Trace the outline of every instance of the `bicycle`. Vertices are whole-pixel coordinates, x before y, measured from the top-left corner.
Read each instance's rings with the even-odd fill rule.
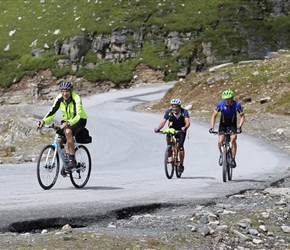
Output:
[[[178,133],[184,133],[184,131],[180,130],[176,130],[172,128],[168,128],[159,132],[165,134],[170,137],[170,141],[166,148],[165,152],[164,161],[165,173],[167,178],[170,179],[173,177],[175,170],[176,177],[179,178],[181,177],[182,173],[179,169],[179,162],[180,164],[179,157],[179,140]]]
[[[222,174],[223,182],[226,182],[227,180],[231,181],[232,180],[233,172],[233,168],[231,164],[233,158],[232,157],[232,153],[230,139],[231,134],[232,136],[232,131],[231,131],[227,129],[227,130],[228,131],[223,133],[225,137],[223,142],[222,145],[222,157],[221,155],[222,163]],[[215,131],[211,132],[214,134],[218,134],[220,132]]]
[[[40,153],[37,164],[37,176],[38,182],[43,189],[47,190],[52,188],[55,184],[57,180],[59,174],[60,166],[60,157],[63,164],[62,167],[64,170],[62,174],[65,178],[68,174],[69,175],[71,182],[75,188],[83,188],[87,183],[90,177],[91,171],[91,158],[89,150],[83,145],[79,145],[74,138],[75,146],[75,158],[77,163],[75,168],[68,170],[68,156],[65,148],[62,150],[58,142],[59,132],[61,131],[60,127],[56,126],[53,124],[51,125],[43,126],[43,128],[51,129],[55,131],[55,135],[52,144],[45,146]],[[39,130],[41,134],[43,134],[40,128]]]

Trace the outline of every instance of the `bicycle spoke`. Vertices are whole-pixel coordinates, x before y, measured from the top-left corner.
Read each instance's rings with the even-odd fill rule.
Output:
[[[58,156],[55,151],[55,148],[51,145],[49,145],[44,148],[40,154],[37,165],[37,178],[40,185],[43,189],[49,189],[54,186],[55,183],[57,179],[59,171],[59,160]]]

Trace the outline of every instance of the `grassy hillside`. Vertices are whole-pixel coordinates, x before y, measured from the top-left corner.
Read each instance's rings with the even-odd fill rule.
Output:
[[[192,73],[183,81],[178,82],[174,87],[167,92],[163,99],[152,105],[150,109],[164,111],[164,109],[169,107],[170,100],[175,97],[181,98],[185,106],[189,108],[194,115],[211,115],[216,103],[221,99],[221,95],[224,90],[230,88],[235,92],[235,99],[241,102],[247,113],[262,113],[267,112],[284,115],[290,115],[290,52],[284,52],[276,55],[265,60],[253,61],[242,64],[234,64],[223,67],[212,72],[208,70],[200,73]],[[228,76],[209,85],[208,80],[212,77],[221,76],[225,75]]]
[[[271,1],[213,0],[204,1],[196,0],[178,0],[174,1],[160,0],[60,0],[18,0],[12,1],[0,0],[0,31],[1,35],[0,44],[0,87],[6,87],[17,81],[24,75],[32,75],[40,69],[50,68],[56,77],[61,77],[68,74],[78,74],[92,81],[111,81],[117,84],[128,83],[132,77],[132,72],[141,59],[152,68],[156,68],[166,71],[166,80],[174,80],[179,69],[177,59],[191,57],[194,50],[198,55],[202,51],[201,42],[212,42],[213,48],[222,57],[226,57],[230,54],[234,55],[234,60],[238,61],[242,59],[238,52],[245,42],[245,37],[236,32],[238,27],[252,32],[246,36],[253,37],[258,36],[270,42],[272,51],[280,48],[276,41],[278,36],[289,36],[290,21],[287,15],[275,18],[270,15]],[[81,34],[110,34],[115,30],[124,28],[139,32],[142,25],[146,30],[146,37],[142,54],[137,58],[123,64],[122,66],[97,60],[91,52],[86,56],[85,63],[92,62],[97,63],[98,67],[93,71],[83,71],[75,73],[69,67],[57,68],[56,61],[64,56],[55,55],[54,44],[55,40],[62,41],[66,38]],[[173,55],[166,47],[163,35],[171,31],[192,32],[195,38],[181,45],[177,55]],[[33,48],[47,48],[47,52],[39,58],[33,58],[30,53]]]
[[[200,28],[205,25],[215,22],[219,19],[217,6],[222,3],[225,4],[233,1],[227,0],[210,0],[206,2],[194,0],[178,0],[173,2],[160,0],[122,0],[118,1],[112,0],[101,1],[91,0],[45,0],[45,4],[38,0],[14,1],[0,0],[1,11],[0,20],[1,25],[0,28],[1,35],[0,46],[1,49],[0,54],[1,58],[15,57],[30,53],[31,49],[38,47],[43,47],[45,43],[52,47],[55,40],[73,36],[85,32],[103,33],[108,34],[119,27],[125,27],[134,30],[139,30],[143,24],[151,31],[153,25],[159,27],[163,32],[176,31],[176,30],[184,32]],[[3,49],[10,43],[10,50],[4,53]]]

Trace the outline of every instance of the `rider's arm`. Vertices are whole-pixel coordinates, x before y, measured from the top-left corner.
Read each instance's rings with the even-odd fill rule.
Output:
[[[188,129],[190,126],[190,121],[189,114],[187,110],[184,110],[184,115],[185,127],[184,125],[185,129]]]
[[[45,116],[42,120],[43,122],[43,124],[47,124],[51,121],[53,120],[56,115],[56,113],[60,106],[62,96],[60,93],[56,98],[53,105],[50,110]]]
[[[238,101],[237,106],[237,110],[240,115],[240,119],[238,127],[239,127],[241,128],[245,120],[245,117],[243,109],[240,103]]]
[[[190,126],[190,119],[189,118],[185,118],[185,129],[188,129]]]
[[[240,113],[240,119],[238,127],[242,127],[245,120],[245,116],[244,113]]]
[[[166,123],[167,120],[163,118],[161,122],[159,124],[157,128],[157,132],[158,131],[164,127]]]
[[[211,118],[210,127],[213,129],[215,125],[217,114],[218,116],[218,112],[219,111],[215,110],[214,111]]]
[[[164,127],[166,123],[166,122],[169,118],[170,109],[167,109],[162,120],[159,124],[157,128],[156,127],[156,131],[158,131]]]

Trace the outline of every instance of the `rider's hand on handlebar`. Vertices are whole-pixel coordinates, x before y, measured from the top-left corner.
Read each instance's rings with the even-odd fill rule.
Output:
[[[214,128],[210,128],[209,131],[209,133],[213,133],[214,132]]]
[[[41,129],[43,127],[44,123],[44,121],[42,120],[38,122],[37,125],[37,129]]]
[[[182,127],[181,130],[185,132],[186,131],[186,127]]]
[[[156,128],[154,130],[155,133],[159,133],[160,131],[160,129]]]
[[[237,129],[237,133],[242,133],[242,127],[238,127]]]

